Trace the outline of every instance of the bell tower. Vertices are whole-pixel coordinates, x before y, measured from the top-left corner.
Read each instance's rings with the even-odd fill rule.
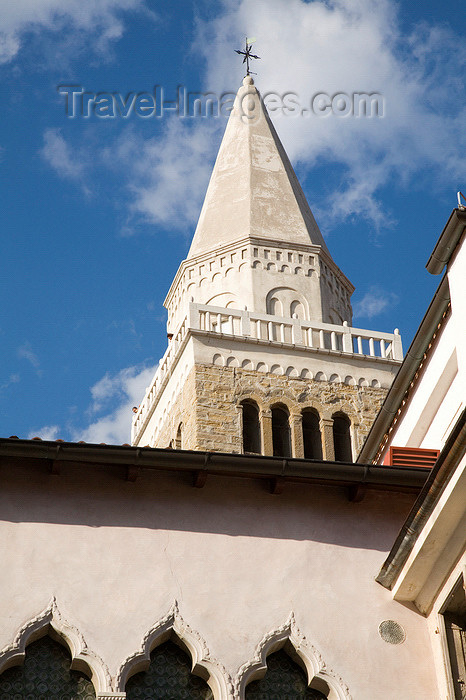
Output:
[[[133,421],[132,440],[135,445],[234,452],[251,452],[281,456],[350,461],[361,445],[403,357],[400,335],[352,328],[351,295],[355,289],[333,260],[253,80],[248,74],[238,91],[220,148],[187,259],[182,262],[164,303],[167,309],[169,345]]]

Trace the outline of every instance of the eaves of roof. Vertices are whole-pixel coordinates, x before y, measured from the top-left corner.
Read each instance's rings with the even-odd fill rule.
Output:
[[[427,270],[432,274],[437,275],[441,273],[444,267],[450,260],[462,236],[466,227],[466,210],[462,209],[454,209],[451,214],[447,223],[444,228],[426,265]]]
[[[193,486],[202,487],[210,475],[267,479],[273,493],[280,493],[287,481],[343,487],[348,487],[350,500],[361,500],[366,489],[418,493],[429,474],[430,469],[374,466],[350,463],[275,457],[258,455],[163,449],[144,447],[101,445],[82,443],[60,442],[8,438],[0,440],[0,466],[4,469],[10,469],[23,464],[34,465],[55,474],[64,473],[67,465],[92,468],[109,467],[118,470],[125,479],[133,482],[146,470],[186,473],[193,477]]]

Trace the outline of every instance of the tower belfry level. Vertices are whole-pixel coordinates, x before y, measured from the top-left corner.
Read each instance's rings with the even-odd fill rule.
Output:
[[[294,172],[250,75],[240,88],[228,122],[187,259],[182,262],[166,298],[169,345],[133,421],[132,443],[138,445],[240,453],[251,452],[282,456],[351,461],[358,452],[403,357],[399,333],[376,332],[352,327],[351,295],[355,288],[333,261]]]

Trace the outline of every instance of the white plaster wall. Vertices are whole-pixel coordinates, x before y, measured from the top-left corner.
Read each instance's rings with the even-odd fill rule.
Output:
[[[465,328],[466,310],[466,238],[464,234],[462,239],[456,250],[454,255],[449,265],[448,276],[451,298],[452,317],[456,332],[459,371],[463,385],[466,386],[466,332]]]
[[[118,470],[66,466],[58,477],[31,466],[4,470],[0,500],[0,541],[2,569],[0,584],[0,648],[12,641],[18,629],[46,606],[53,595],[69,622],[77,626],[91,650],[101,656],[114,677],[120,664],[138,649],[146,632],[167,613],[176,598],[184,620],[203,637],[211,653],[234,679],[240,665],[252,659],[256,646],[267,633],[284,624],[292,610],[302,634],[319,650],[327,666],[344,679],[354,700],[439,700],[426,622],[420,615],[392,601],[391,594],[373,581],[412,503],[411,497],[394,493],[368,493],[362,504],[349,503],[343,489],[287,484],[282,496],[270,496],[262,482],[209,477],[204,489],[193,489],[190,478],[145,472],[136,483],[125,482]],[[378,633],[379,623],[393,618],[406,629],[406,641],[397,647],[383,642]]]
[[[459,332],[457,318],[450,317],[446,322],[429,357],[420,377],[415,385],[409,401],[390,436],[384,456],[390,445],[441,449],[445,443],[455,420],[464,404],[466,393],[465,375],[459,373],[457,365],[462,336]]]

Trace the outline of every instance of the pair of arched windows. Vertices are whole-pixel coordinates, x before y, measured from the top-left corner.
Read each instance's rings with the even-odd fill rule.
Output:
[[[67,649],[59,643],[46,636],[27,645],[24,665],[10,668],[0,675],[0,698],[36,698],[40,700],[62,700],[67,697],[76,700],[95,700],[96,694],[92,682],[80,671],[71,670],[71,658]],[[213,700],[213,694],[206,681],[191,672],[192,660],[177,637],[153,648],[148,669],[137,673],[128,679],[125,689],[127,700],[146,700],[153,697],[162,700]],[[325,700],[328,696],[319,690],[308,687],[307,673],[281,648],[267,657],[267,670],[262,679],[253,681],[246,686],[245,695],[246,700],[258,700],[262,698],[305,700]]]
[[[176,436],[170,441],[169,448],[178,450],[183,448],[183,423],[180,423],[177,429]]]
[[[282,404],[276,404],[271,409],[271,419],[273,455],[288,458],[294,456],[302,456],[306,459],[322,460],[323,456],[320,416],[316,410],[311,408],[303,409],[302,414],[302,433],[303,455],[292,455],[292,430],[288,408]],[[242,402],[243,434],[243,453],[262,454],[262,441],[259,408],[253,400],[246,400]],[[332,416],[332,431],[335,461],[352,462],[351,434],[350,430],[351,424],[349,419],[344,413],[338,412]]]
[[[271,315],[280,316],[296,317],[305,320],[305,311],[302,302],[294,299],[288,306],[285,301],[283,304],[278,298],[273,297],[268,300],[268,311]],[[289,314],[287,312],[289,307]]]
[[[281,405],[272,408],[272,432],[273,452],[274,456],[288,457],[292,457],[290,416],[287,408]],[[309,459],[322,459],[322,443],[319,414],[313,409],[304,409],[302,412],[302,433],[304,458]]]
[[[262,443],[259,410],[255,402],[246,400],[242,402],[243,442],[243,452],[259,454],[262,452]],[[272,434],[273,452],[274,456],[292,457],[291,442],[291,435],[288,409],[280,404],[271,408],[272,420]]]

